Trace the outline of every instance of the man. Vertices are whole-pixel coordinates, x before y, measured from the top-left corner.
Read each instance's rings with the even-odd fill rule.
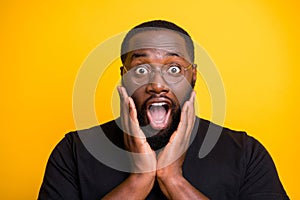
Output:
[[[68,133],[56,147],[49,158],[43,183],[40,190],[39,199],[189,199],[204,199],[231,200],[235,199],[250,200],[270,200],[289,199],[285,192],[277,174],[273,161],[263,146],[257,141],[243,132],[239,132],[220,127],[195,116],[194,105],[195,93],[193,89],[196,81],[196,64],[194,64],[194,46],[189,34],[181,28],[171,22],[156,20],[138,25],[127,34],[122,44],[121,57],[123,65],[121,68],[122,86],[118,87],[121,105],[121,118],[87,130]],[[129,170],[118,170],[96,159],[90,151],[86,141],[100,135],[104,135],[117,147],[127,153],[125,157],[114,154],[109,154],[112,160],[117,160],[121,166],[127,166]],[[221,134],[212,151],[203,158],[199,158],[198,153],[209,128],[216,131],[220,130]],[[110,148],[108,144],[103,144],[99,141],[98,147]]]

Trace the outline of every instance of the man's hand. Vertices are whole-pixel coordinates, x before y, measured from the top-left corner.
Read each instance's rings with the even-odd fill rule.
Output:
[[[185,102],[181,112],[180,122],[176,131],[172,135],[168,143],[162,152],[159,153],[158,158],[158,175],[165,175],[165,173],[171,173],[170,175],[174,176],[181,175],[181,168],[185,157],[185,153],[189,146],[189,143],[192,131],[195,121],[194,100],[195,96],[195,92],[193,91],[189,100]]]
[[[120,86],[118,90],[120,98],[121,108],[121,120],[122,126],[124,133],[124,143],[126,150],[130,151],[129,155],[131,160],[132,168],[131,167],[132,172],[127,179],[112,191],[106,195],[104,199],[122,199],[126,196],[126,199],[145,199],[152,189],[155,180],[156,174],[156,167],[157,161],[155,152],[153,151],[148,143],[144,134],[140,128],[139,123],[137,117],[137,112],[132,98],[128,96],[125,88]]]
[[[161,189],[166,196],[170,199],[208,199],[203,194],[196,189],[183,177],[182,172],[182,166],[185,158],[186,152],[189,146],[191,134],[194,126],[195,120],[195,111],[194,106],[195,92],[193,91],[189,100],[185,102],[182,110],[181,115],[180,122],[177,129],[171,137],[169,142],[166,146],[163,151],[159,153],[158,157],[157,172],[157,179]]]
[[[134,173],[153,172],[155,175],[156,167],[156,154],[151,148],[147,141],[145,136],[139,125],[137,117],[137,113],[134,102],[131,97],[129,97],[124,87],[119,86],[118,89],[120,95],[121,103],[121,121],[124,133],[124,142],[126,150],[132,152],[131,156],[133,167],[132,169]]]
[[[182,176],[182,167],[189,144],[190,138],[195,121],[194,101],[195,97],[195,92],[193,91],[189,100],[185,102],[181,112],[180,122],[177,129],[171,137],[169,142],[166,146],[163,151],[159,153],[158,158],[157,180],[161,183],[169,179],[173,179],[176,180],[177,178]],[[159,184],[161,185],[163,190],[165,190],[163,184]]]

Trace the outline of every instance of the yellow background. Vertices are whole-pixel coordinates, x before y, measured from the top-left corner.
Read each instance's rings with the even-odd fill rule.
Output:
[[[129,0],[125,1],[108,0],[98,1],[31,1],[0,1],[0,42],[1,48],[0,59],[1,63],[0,82],[1,95],[0,104],[1,116],[0,165],[0,199],[36,199],[48,157],[51,151],[64,134],[75,129],[72,113],[72,97],[73,85],[79,68],[91,50],[111,36],[127,30],[142,21],[160,18],[170,20],[187,29],[195,40],[203,46],[216,64],[222,77],[226,91],[227,108],[225,125],[235,129],[244,130],[261,141],[267,148],[275,161],[282,182],[291,199],[300,199],[299,184],[300,177],[299,150],[299,116],[300,110],[299,77],[299,36],[300,6],[296,0],[278,1],[240,1],[236,0],[222,1],[175,0],[169,1],[156,0],[148,1]],[[103,106],[101,114],[98,114],[100,122],[111,118],[110,106]],[[204,117],[209,116],[209,112],[204,109]],[[109,94],[110,87],[108,85],[105,91]],[[119,74],[116,66],[115,73]],[[202,91],[198,91],[199,97]]]

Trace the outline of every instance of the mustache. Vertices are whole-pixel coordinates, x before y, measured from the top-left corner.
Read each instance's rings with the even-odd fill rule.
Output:
[[[147,108],[147,102],[154,98],[164,98],[170,101],[172,105],[171,105],[170,109],[172,109],[176,107],[176,102],[172,99],[166,95],[164,94],[153,94],[145,100],[141,107],[142,110],[146,110]]]
[[[145,100],[143,104],[143,105],[146,104],[148,104],[146,103],[152,99],[157,98],[163,98],[167,99],[173,103],[171,104],[175,104],[174,100],[167,96],[168,95],[162,94],[153,94]]]

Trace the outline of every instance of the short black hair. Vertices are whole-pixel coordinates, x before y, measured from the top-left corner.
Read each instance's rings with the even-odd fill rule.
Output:
[[[154,20],[146,22],[145,22],[136,26],[133,28],[128,32],[123,40],[121,47],[121,60],[124,65],[128,51],[129,40],[135,35],[138,33],[145,31],[152,30],[161,30],[166,29],[174,31],[178,33],[184,38],[186,45],[188,53],[192,62],[194,61],[194,45],[190,35],[184,29],[173,23],[168,21],[162,20]]]

